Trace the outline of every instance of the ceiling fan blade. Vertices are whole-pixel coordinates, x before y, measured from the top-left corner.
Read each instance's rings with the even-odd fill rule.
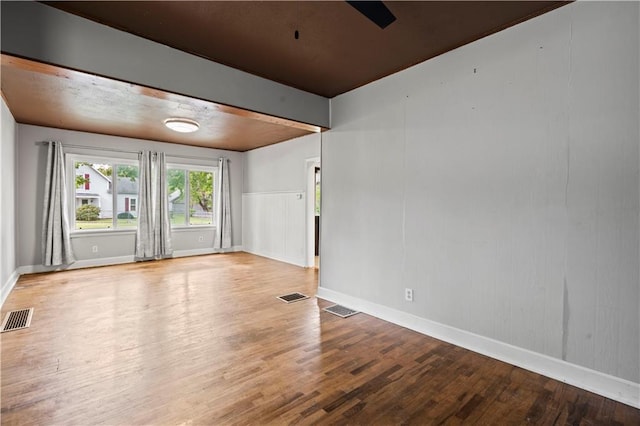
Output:
[[[397,19],[390,10],[385,5],[382,1],[346,1],[348,3],[366,17],[377,25],[382,29],[385,28]]]

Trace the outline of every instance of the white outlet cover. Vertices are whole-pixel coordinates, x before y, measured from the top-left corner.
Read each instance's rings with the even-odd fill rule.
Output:
[[[406,288],[405,291],[405,299],[408,301],[413,301],[413,290],[408,288]]]

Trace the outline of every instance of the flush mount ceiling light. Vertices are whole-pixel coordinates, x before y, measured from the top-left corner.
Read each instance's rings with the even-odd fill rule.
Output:
[[[193,120],[182,118],[168,118],[164,120],[165,126],[174,131],[182,133],[189,133],[197,131],[199,128],[199,123]]]

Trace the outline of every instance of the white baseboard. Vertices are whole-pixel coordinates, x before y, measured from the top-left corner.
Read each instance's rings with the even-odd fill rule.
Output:
[[[122,256],[79,260],[69,265],[58,266],[30,265],[19,267],[18,271],[20,275],[27,274],[77,269],[93,267],[115,265],[135,262],[135,258],[132,254],[127,256]],[[228,252],[242,251],[242,246],[235,246],[231,248],[223,250],[215,250],[211,248],[187,250],[174,251],[173,257],[181,257]]]
[[[2,306],[10,293],[14,287],[20,276],[19,271],[15,269],[9,277],[6,282],[2,283],[0,295],[0,307]]]
[[[640,384],[629,381],[535,352],[416,316],[411,314],[318,286],[317,297],[354,309],[398,325],[496,359],[609,398],[633,407],[640,408]]]
[[[183,257],[203,255],[212,254],[224,253],[239,252],[243,251],[241,246],[232,246],[231,248],[225,249],[221,249],[203,248],[199,249],[179,250],[175,250],[173,254],[173,258]]]
[[[79,260],[69,265],[55,266],[33,265],[21,266],[19,269],[20,274],[27,274],[60,271],[85,268],[130,263],[134,262],[134,256],[120,256],[116,257],[101,258],[80,260]]]
[[[301,259],[291,258],[283,256],[273,255],[269,253],[263,253],[258,251],[254,251],[247,249],[243,250],[248,253],[263,257],[274,260],[302,267],[307,267],[305,260]]]

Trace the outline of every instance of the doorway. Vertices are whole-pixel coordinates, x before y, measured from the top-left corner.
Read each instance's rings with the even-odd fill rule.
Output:
[[[306,266],[309,267],[319,269],[320,259],[320,220],[321,210],[320,206],[321,200],[321,170],[319,158],[306,159],[307,173],[307,222],[307,257]]]
[[[315,227],[314,250],[314,265],[315,269],[319,269],[319,250],[320,228],[320,179],[321,181],[320,167],[315,167],[314,179],[315,183],[314,194],[314,219]]]

